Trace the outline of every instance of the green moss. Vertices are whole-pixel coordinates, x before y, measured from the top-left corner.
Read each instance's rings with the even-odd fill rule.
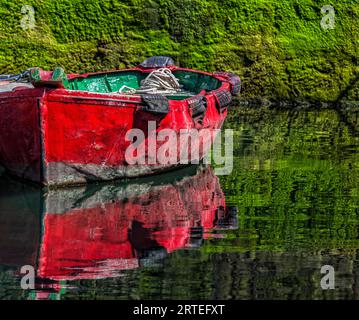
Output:
[[[234,71],[242,77],[244,82],[243,97],[265,96],[291,98],[295,97],[334,101],[339,98],[359,100],[358,70],[359,20],[359,10],[355,0],[332,1],[336,11],[335,30],[323,30],[320,25],[323,16],[320,10],[328,1],[300,0],[273,1],[212,0],[95,0],[90,2],[85,0],[31,0],[35,10],[36,29],[24,31],[19,24],[22,18],[21,7],[30,2],[23,0],[17,1],[3,0],[0,5],[0,73],[18,72],[34,66],[50,69],[60,65],[68,72],[85,72],[134,66],[150,55],[171,55],[179,65],[211,71],[218,70]]]

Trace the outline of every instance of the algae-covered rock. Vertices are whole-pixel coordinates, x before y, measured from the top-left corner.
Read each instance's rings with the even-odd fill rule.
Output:
[[[356,0],[331,1],[334,12],[328,11],[328,2],[324,0],[247,1],[243,0],[78,0],[31,0],[32,10],[24,6],[30,3],[26,0],[3,0],[0,4],[0,73],[18,72],[35,65],[48,70],[60,65],[68,72],[85,72],[134,66],[150,55],[168,55],[173,57],[177,63],[183,66],[211,71],[218,70],[234,71],[243,78],[243,97],[266,96],[280,98],[306,98],[325,101],[348,100],[359,100],[358,68],[359,44],[359,8]]]

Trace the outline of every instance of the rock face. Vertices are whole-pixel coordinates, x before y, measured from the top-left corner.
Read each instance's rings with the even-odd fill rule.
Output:
[[[35,65],[47,69],[62,65],[68,72],[82,72],[133,66],[149,56],[164,55],[172,56],[176,62],[184,66],[211,71],[220,70],[233,71],[242,76],[244,85],[243,97],[266,96],[284,98],[307,98],[328,101],[359,99],[358,68],[359,11],[356,0],[331,1],[335,12],[322,11],[322,6],[328,3],[318,4],[315,0],[289,1],[203,0],[111,0],[77,1],[65,0],[60,3],[49,0],[32,0],[33,10],[21,16],[21,5],[10,0],[3,0],[0,5],[1,18],[0,25],[0,73],[18,72]],[[34,21],[34,27],[29,23]]]

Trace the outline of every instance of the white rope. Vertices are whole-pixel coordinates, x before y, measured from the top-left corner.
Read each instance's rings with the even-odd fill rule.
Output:
[[[136,89],[130,87],[125,85],[124,85],[119,89],[119,93],[124,94],[134,94],[136,93]],[[128,91],[123,91],[126,90]]]
[[[177,78],[173,74],[170,69],[166,68],[161,68],[151,72],[148,77],[141,82],[141,87],[137,90],[133,88],[129,87],[125,85],[120,88],[119,93],[126,94],[170,94],[177,93],[181,91],[181,87]]]

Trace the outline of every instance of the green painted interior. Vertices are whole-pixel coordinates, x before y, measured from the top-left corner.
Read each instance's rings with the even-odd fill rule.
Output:
[[[220,87],[221,83],[216,78],[206,75],[198,73],[185,71],[175,71],[174,74],[175,76],[184,87],[184,90],[196,93],[200,93],[202,90],[211,91],[216,89]]]
[[[137,89],[140,88],[141,82],[149,75],[138,71],[118,71],[120,72],[101,73],[103,74],[90,75],[86,77],[79,77],[69,80],[67,88],[70,90],[76,90],[100,93],[106,93],[117,92],[125,85],[131,88]],[[211,91],[220,87],[221,82],[215,78],[208,75],[187,71],[174,71],[175,76],[183,86],[184,94],[177,94],[167,96],[172,100],[180,100],[185,99],[204,90]]]
[[[120,88],[124,85],[137,89],[140,85],[140,82],[146,77],[139,72],[134,72],[124,72],[106,73],[94,75],[91,75],[87,77],[81,77],[75,78],[70,80],[68,90],[76,90],[103,93],[118,92]]]

